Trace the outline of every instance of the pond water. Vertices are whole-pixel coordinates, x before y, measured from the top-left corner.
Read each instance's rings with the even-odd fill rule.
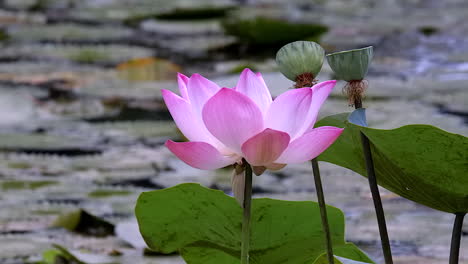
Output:
[[[376,0],[285,1],[265,0],[238,1],[89,0],[5,0],[0,2],[0,263],[25,263],[40,259],[42,252],[55,243],[64,246],[87,263],[149,263],[168,264],[185,263],[178,255],[165,256],[148,253],[138,231],[133,213],[136,200],[141,192],[168,187],[185,182],[199,182],[206,186],[230,192],[230,170],[204,171],[192,169],[175,158],[163,145],[166,140],[181,138],[162,101],[160,89],[176,90],[175,73],[200,73],[226,87],[234,87],[240,71],[246,66],[261,72],[274,96],[294,85],[277,71],[274,59],[277,49],[286,42],[303,38],[319,40],[327,52],[374,45],[376,54],[368,76],[370,85],[365,103],[371,127],[392,128],[411,123],[431,124],[454,133],[468,135],[468,2],[461,0],[432,1]],[[387,191],[382,192],[396,263],[447,263],[451,228],[453,217],[410,202]],[[347,170],[324,162],[322,167],[327,202],[344,210],[347,222],[347,239],[357,244],[378,261],[382,262],[377,227],[366,179]],[[314,187],[307,164],[288,167],[277,173],[269,173],[255,178],[255,196],[295,200],[315,200]],[[321,116],[353,110],[348,107],[339,83],[321,111]],[[326,64],[317,79],[324,80],[333,78],[330,68]],[[67,223],[81,216],[81,226],[67,229]],[[468,263],[468,250],[462,246],[460,263]],[[467,245],[468,223],[465,223],[462,244]],[[107,222],[96,221],[91,214]],[[241,21],[254,21],[247,26]]]

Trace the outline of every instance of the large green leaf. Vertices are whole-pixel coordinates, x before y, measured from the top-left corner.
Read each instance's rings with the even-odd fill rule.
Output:
[[[364,110],[357,110],[351,114],[345,113],[327,117],[318,122],[316,126],[332,126],[345,127],[343,134],[332,146],[319,156],[319,160],[330,162],[350,169],[366,177],[365,162],[363,158],[361,143],[360,132],[364,133],[370,140],[377,180],[379,185],[405,198],[438,210],[452,213],[459,212],[468,212],[468,139],[461,135],[450,133],[429,125],[410,125],[391,130],[375,129],[366,127]]]
[[[165,253],[170,253],[179,251],[187,262],[192,264],[238,264],[240,257],[240,246],[242,210],[236,200],[220,191],[209,189],[196,184],[182,184],[172,188],[142,193],[137,202],[136,213],[141,233],[150,248]],[[325,251],[318,204],[311,202],[305,202],[285,201],[262,198],[253,200],[252,207],[252,223],[250,259],[252,264],[268,263],[273,264],[287,263],[294,264],[311,264]],[[344,215],[338,208],[327,206],[328,215],[332,232],[332,238],[337,255],[360,261],[372,262],[364,253],[351,243],[346,243],[344,237]]]

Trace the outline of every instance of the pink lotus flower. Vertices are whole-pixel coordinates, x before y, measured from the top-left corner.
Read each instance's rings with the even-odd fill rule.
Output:
[[[281,168],[290,163],[300,163],[313,159],[325,150],[339,137],[343,129],[335,127],[325,127],[313,128],[320,108],[335,85],[336,81],[327,81],[319,83],[310,88],[301,88],[287,91],[279,96],[273,101],[269,91],[260,73],[255,74],[250,69],[244,69],[235,88],[221,88],[216,84],[198,74],[194,74],[189,78],[182,74],[177,75],[181,97],[168,90],[162,90],[164,100],[171,114],[180,130],[191,142],[176,142],[168,140],[165,145],[180,159],[192,167],[209,170],[224,167],[231,164],[240,163],[243,157],[253,166],[275,170]]]

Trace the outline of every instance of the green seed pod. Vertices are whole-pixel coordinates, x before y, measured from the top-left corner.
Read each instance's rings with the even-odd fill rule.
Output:
[[[327,55],[327,60],[330,66],[339,79],[347,81],[352,81],[363,80],[368,72],[368,68],[372,59],[373,55],[373,46],[363,48],[345,51],[338,52]]]
[[[311,41],[295,41],[284,46],[277,52],[276,59],[277,64],[281,73],[289,79],[296,82],[297,77],[305,73],[312,74],[313,77],[316,77],[322,68],[324,57],[324,49],[318,44]]]

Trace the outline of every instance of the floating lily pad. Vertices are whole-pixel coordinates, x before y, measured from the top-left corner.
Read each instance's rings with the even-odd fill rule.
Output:
[[[88,63],[90,64],[99,62],[108,61],[110,60],[110,56],[104,51],[92,48],[82,48],[82,49],[70,51],[65,56],[66,58],[76,62],[83,63]]]
[[[327,117],[318,122],[316,126],[336,126],[345,128],[344,132],[332,146],[319,156],[319,160],[330,162],[345,167],[365,176],[366,172],[361,145],[360,132],[364,133],[370,140],[377,180],[379,185],[399,195],[416,202],[441,211],[453,213],[460,212],[468,212],[468,178],[465,174],[468,170],[468,140],[464,136],[450,133],[429,125],[409,125],[390,130],[376,129],[366,127],[364,110],[357,110],[350,115],[346,113]]]
[[[19,181],[25,183],[23,189],[32,185],[37,191],[42,193],[53,192],[58,189],[68,186],[68,182],[66,185],[62,185],[58,177],[59,177],[72,172],[73,170],[70,164],[70,161],[81,157],[83,156],[59,156],[55,154],[48,155],[39,151],[35,153],[27,153],[19,151],[15,151],[13,152],[1,152],[0,159],[0,172],[4,177],[3,181]],[[55,182],[44,186],[48,188],[42,188],[42,182],[48,182],[50,181]],[[36,181],[40,182],[40,188],[36,188]],[[18,185],[23,185],[19,183],[15,183]]]
[[[115,196],[126,196],[132,194],[132,192],[125,190],[114,190],[100,189],[98,190],[93,191],[89,193],[88,192],[88,196],[92,198],[103,198]]]
[[[236,15],[231,18],[224,20],[222,24],[227,34],[237,37],[240,42],[252,45],[265,45],[280,46],[293,41],[302,40],[318,40],[320,36],[327,31],[327,27],[319,24],[314,24],[294,23],[275,18],[260,17],[250,18],[240,18]]]
[[[71,147],[71,139],[69,139],[57,136],[41,134],[0,134],[0,149],[7,149],[11,150],[16,149],[39,149],[43,148],[45,149],[62,148]]]
[[[213,264],[217,263],[232,264],[239,263],[242,210],[234,198],[227,196],[223,192],[209,189],[196,184],[182,184],[174,187],[159,191],[146,192],[139,196],[136,208],[136,215],[143,237],[150,248],[159,252],[168,253],[180,251],[185,260],[191,263]],[[250,259],[252,263],[267,263],[271,264],[280,263],[305,263],[318,257],[325,249],[318,205],[313,202],[300,202],[265,199],[253,199],[252,226]],[[366,255],[351,243],[346,243],[344,239],[344,214],[336,208],[329,206],[327,210],[330,222],[333,241],[337,254],[360,261],[372,262]]]
[[[8,163],[8,167],[12,169],[27,169],[31,168],[31,165],[29,163],[25,162],[17,161],[12,162]]]
[[[56,244],[55,244],[53,245],[54,249],[50,249],[43,252],[43,257],[42,261],[39,262],[39,264],[59,264],[57,263],[64,264],[86,264],[80,260],[63,247]]]
[[[57,182],[55,181],[23,181],[12,180],[8,181],[0,181],[1,188],[5,191],[9,190],[28,189],[33,190],[44,187],[57,184]]]
[[[178,21],[183,20],[188,20],[192,21],[219,18],[223,17],[234,8],[230,6],[222,6],[216,7],[217,6],[209,7],[211,6],[202,7],[204,6],[199,6],[194,8],[176,8],[167,12],[163,13],[149,14],[133,16],[128,18],[124,20],[124,23],[131,26],[136,26],[141,22],[148,19],[176,20]]]
[[[79,142],[83,139],[76,139],[44,134],[12,134],[2,133],[0,136],[0,151],[12,152],[29,153],[54,154],[72,156],[100,154],[101,150],[91,146],[84,146],[84,142]]]
[[[171,38],[189,35],[193,37],[199,35],[222,34],[222,29],[218,20],[187,21],[171,21],[152,19],[143,22],[141,26],[142,30],[153,33],[163,36],[167,36]],[[158,39],[158,43],[162,39]]]
[[[117,26],[102,26],[98,27],[74,24],[53,24],[49,25],[32,25],[12,27],[9,28],[8,33],[13,41],[30,42],[46,41],[59,42],[75,42],[84,43],[88,42],[93,43],[122,41],[131,37],[132,33],[130,29],[115,27]]]
[[[128,122],[122,121],[124,122],[109,122],[99,123],[93,124],[93,126],[108,135],[116,135],[117,133],[126,134],[130,136],[141,138],[168,137],[174,136],[174,134],[177,130],[176,125],[171,121],[137,121],[133,122],[129,121]]]
[[[100,21],[113,22],[117,21],[122,22],[126,21],[127,24],[136,25],[143,19],[148,17],[152,17],[164,14],[173,14],[175,9],[184,10],[196,10],[203,11],[200,9],[213,9],[228,7],[232,6],[234,4],[232,0],[221,0],[217,1],[209,0],[198,0],[194,1],[178,0],[171,1],[161,0],[139,0],[137,6],[133,0],[120,0],[118,1],[108,1],[97,4],[91,4],[94,2],[82,1],[78,1],[79,8],[70,13],[71,17],[75,19],[91,21]]]
[[[53,59],[58,60],[69,60],[80,63],[93,64],[98,64],[111,65],[130,60],[130,59],[144,57],[148,57],[152,55],[153,51],[149,49],[135,46],[111,45],[69,45],[47,44],[25,44],[21,45],[9,46],[1,50],[0,57],[27,58],[41,60],[49,60]]]
[[[51,225],[54,227],[62,227],[70,231],[76,232],[82,234],[93,236],[101,237],[115,234],[114,233],[114,225],[87,212],[81,209],[68,213],[57,218],[55,222]]]

